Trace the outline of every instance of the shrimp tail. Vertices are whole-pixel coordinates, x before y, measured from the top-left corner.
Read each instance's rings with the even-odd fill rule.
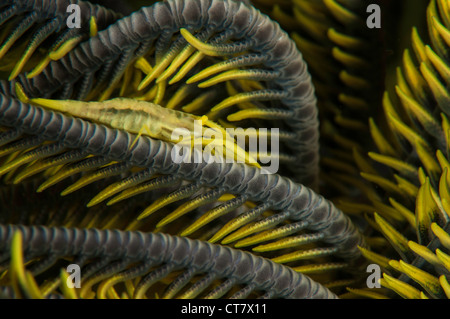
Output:
[[[242,161],[256,167],[261,168],[256,159],[251,156],[248,152],[243,149],[238,145],[234,143],[232,143],[232,148],[226,141],[231,139],[234,142],[234,138],[230,136],[224,128],[218,124],[208,119],[206,115],[201,116],[202,125],[216,130],[220,132],[225,138],[223,142],[223,146],[225,146],[225,149],[232,152],[234,155],[236,160]]]

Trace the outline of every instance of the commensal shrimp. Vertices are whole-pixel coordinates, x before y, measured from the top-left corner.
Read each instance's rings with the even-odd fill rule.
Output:
[[[36,105],[109,126],[116,129],[124,130],[137,136],[130,148],[134,145],[140,135],[144,135],[154,138],[186,146],[185,137],[180,142],[180,136],[187,135],[182,132],[189,132],[188,144],[199,143],[203,146],[214,146],[213,150],[218,151],[217,146],[224,146],[226,150],[220,154],[225,155],[227,150],[232,153],[234,160],[246,163],[260,168],[260,164],[236,143],[234,139],[218,124],[208,119],[206,115],[198,116],[180,111],[166,108],[151,102],[127,98],[116,98],[99,102],[95,101],[57,100],[38,98],[28,98],[20,84],[16,83],[16,92],[18,97],[22,102]],[[195,127],[196,120],[201,129],[197,135]],[[205,126],[211,128],[213,133],[207,134]],[[209,135],[213,135],[216,139],[211,139]],[[223,138],[217,140],[217,135]],[[232,144],[229,144],[231,138]]]

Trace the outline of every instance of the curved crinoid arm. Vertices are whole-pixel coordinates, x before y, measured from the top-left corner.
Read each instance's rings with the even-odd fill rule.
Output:
[[[322,193],[332,201],[336,195],[336,204],[346,212],[352,213],[353,195],[362,189],[357,166],[360,156],[369,150],[372,145],[366,119],[370,116],[376,117],[379,111],[384,85],[385,58],[388,37],[386,30],[390,32],[396,28],[388,26],[393,9],[399,4],[387,1],[373,1],[369,3],[364,1],[330,0],[299,0],[273,1],[253,0],[254,4],[273,19],[279,22],[283,29],[288,31],[307,63],[315,87],[320,118],[321,172],[321,181],[325,186]],[[380,28],[369,28],[366,21],[371,13],[367,13],[368,5],[380,4],[383,15],[383,23]]]
[[[329,290],[303,275],[287,267],[249,253],[222,246],[165,234],[110,230],[57,228],[49,228],[42,226],[30,226],[0,225],[0,262],[7,263],[11,260],[9,269],[13,283],[16,276],[23,291],[27,292],[30,285],[25,275],[21,275],[23,264],[30,262],[27,266],[32,274],[36,275],[53,266],[58,261],[68,258],[76,258],[72,261],[65,261],[67,265],[74,263],[81,267],[81,282],[78,291],[81,297],[88,298],[93,294],[92,287],[97,284],[97,297],[104,298],[124,294],[131,298],[152,298],[156,295],[165,298],[227,298],[242,298],[259,296],[267,298],[326,299],[337,298]],[[42,287],[41,296],[45,297],[61,284],[61,277],[52,278],[56,285],[49,289],[49,285]],[[23,236],[22,247],[17,244],[17,232]],[[22,261],[13,254],[21,254],[21,247],[23,251]]]
[[[2,63],[1,72],[10,72],[9,80],[16,78],[23,70],[30,71],[26,77],[32,77],[40,72],[53,60],[60,59],[79,43],[96,34],[98,30],[102,30],[121,17],[120,15],[99,5],[95,5],[85,1],[52,0],[44,1],[1,1],[0,6],[0,24],[2,28],[0,47],[0,59]],[[68,27],[72,10],[70,5],[77,7],[76,11],[79,15],[79,26]],[[48,50],[45,56],[41,55],[40,50]]]
[[[158,3],[140,10],[122,19],[81,44],[58,61],[52,61],[42,73],[28,80],[23,75],[17,79],[30,97],[50,97],[60,99],[74,98],[92,100],[104,100],[112,97],[123,96],[146,100],[162,106],[200,115],[206,114],[209,118],[227,128],[256,128],[279,129],[279,133],[271,136],[279,138],[279,149],[280,173],[291,175],[295,180],[315,188],[318,183],[318,126],[316,100],[307,67],[295,45],[277,23],[245,3],[231,0],[221,1],[192,1],[172,0]],[[262,138],[263,134],[256,133],[254,138]],[[258,153],[257,157],[263,158],[263,154]]]
[[[450,198],[449,159],[449,109],[450,59],[448,54],[450,29],[449,8],[448,1],[432,1],[428,5],[427,16],[430,45],[424,43],[417,28],[412,28],[411,49],[404,50],[402,66],[397,68],[397,85],[385,93],[383,101],[386,123],[370,119],[371,132],[378,150],[368,153],[370,159],[364,160],[367,164],[360,175],[384,191],[369,199],[377,209],[373,219],[369,218],[378,231],[386,238],[387,242],[379,248],[373,248],[374,252],[364,251],[364,256],[373,261],[377,259],[375,252],[384,247],[384,257],[380,259],[385,272],[383,285],[405,298],[447,298],[450,292],[448,284],[449,273],[448,254]],[[381,168],[375,168],[381,163]]]
[[[105,200],[113,197],[106,205],[111,205],[142,193],[146,194],[167,187],[176,187],[164,194],[156,193],[157,199],[151,196],[142,197],[138,204],[149,203],[149,207],[137,212],[129,210],[129,214],[135,219],[120,227],[130,229],[153,225],[150,229],[159,228],[160,231],[180,233],[180,235],[237,245],[241,247],[254,247],[255,253],[271,256],[275,261],[300,266],[309,261],[326,258],[333,262],[350,263],[359,257],[358,245],[364,245],[360,234],[348,218],[330,202],[308,188],[276,174],[264,174],[264,170],[243,164],[210,162],[206,159],[195,164],[195,158],[203,155],[192,152],[190,161],[177,163],[172,158],[173,144],[140,136],[131,150],[130,146],[134,139],[130,134],[48,111],[1,95],[0,124],[14,128],[4,132],[2,151],[4,155],[30,148],[35,148],[6,163],[12,170],[6,177],[11,181],[45,170],[45,182],[38,188],[40,192],[80,172],[85,172],[81,179],[64,190],[63,195],[72,193],[87,184],[102,181],[108,182],[106,188],[89,201],[88,206],[104,205]],[[289,243],[279,241],[283,236],[288,236]],[[219,199],[224,202],[210,206]],[[270,243],[273,247],[260,247]],[[49,142],[39,147],[43,140]],[[60,166],[68,162],[67,166]]]

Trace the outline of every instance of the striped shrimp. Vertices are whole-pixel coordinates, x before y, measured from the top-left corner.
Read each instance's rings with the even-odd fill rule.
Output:
[[[198,143],[204,146],[208,145],[213,146],[215,151],[219,151],[222,155],[226,155],[228,151],[232,153],[235,160],[260,167],[256,160],[238,145],[234,143],[234,139],[219,125],[209,120],[205,115],[200,117],[180,111],[169,109],[153,103],[129,98],[119,98],[98,102],[89,102],[73,100],[57,100],[38,98],[29,99],[24,92],[20,84],[16,82],[16,94],[23,103],[30,103],[92,121],[129,132],[137,135],[130,147],[133,147],[139,136],[143,135],[173,143],[178,143],[182,146],[191,146],[191,142]],[[207,134],[204,126],[208,126],[216,135],[220,134],[222,138],[218,140],[213,140],[203,135]],[[225,146],[225,152],[221,152],[217,146]],[[195,126],[196,121],[200,128],[199,133]],[[229,143],[232,138],[232,144]]]

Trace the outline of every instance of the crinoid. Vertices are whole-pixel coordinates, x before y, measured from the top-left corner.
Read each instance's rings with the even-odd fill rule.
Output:
[[[134,0],[120,13],[80,0],[82,28],[72,29],[66,25],[68,0],[0,2],[1,44],[0,121],[0,295],[10,298],[351,298],[444,298],[449,296],[450,247],[449,224],[449,74],[450,5],[447,0],[430,0],[426,14],[415,13],[417,27],[412,30],[411,49],[404,51],[401,67],[391,69],[393,59],[385,54],[393,44],[389,28],[410,28],[409,12],[401,12],[397,2],[372,1],[381,6],[384,20],[381,29],[367,27],[367,2],[344,0],[241,1],[231,0],[170,0],[144,4]],[[203,139],[207,127],[216,133],[232,132],[232,161],[224,161],[217,146],[223,146],[223,139],[213,145]],[[182,161],[173,159],[177,140],[168,136],[179,127],[187,128],[192,138]],[[381,289],[367,288],[367,265],[382,267]],[[81,288],[66,286],[68,265],[81,267]],[[205,125],[198,135],[180,119],[198,120]],[[102,110],[101,117],[89,117],[70,105]],[[141,118],[150,114],[153,123],[142,125]],[[276,174],[269,174],[269,164],[279,164]],[[199,148],[193,143],[202,138]]]
[[[449,259],[449,181],[448,171],[449,127],[448,119],[450,102],[448,87],[450,83],[450,61],[448,53],[449,45],[450,9],[448,1],[430,1],[426,14],[429,34],[425,43],[416,27],[411,30],[411,49],[404,50],[402,66],[396,69],[397,83],[394,90],[389,89],[384,95],[383,104],[386,124],[370,119],[373,138],[377,146],[377,151],[370,152],[367,169],[362,169],[362,176],[378,185],[385,192],[382,197],[385,201],[370,219],[374,230],[381,232],[394,250],[390,251],[384,243],[370,251],[361,249],[367,258],[383,267],[384,277],[381,282],[383,286],[394,291],[404,298],[441,298],[450,297],[448,278],[450,268]],[[380,198],[370,198],[378,203]]]
[[[317,281],[325,281],[341,273],[353,278],[350,271],[358,266],[358,245],[364,245],[363,239],[349,219],[324,198],[306,187],[277,174],[266,174],[258,168],[238,163],[196,162],[197,150],[193,149],[191,161],[176,163],[171,158],[173,143],[143,137],[136,137],[125,131],[88,122],[72,116],[53,112],[30,104],[44,97],[62,99],[73,98],[104,101],[121,96],[156,103],[168,108],[206,116],[226,128],[234,127],[279,128],[281,173],[293,172],[292,178],[317,188],[318,130],[314,92],[306,66],[294,44],[278,25],[252,7],[236,1],[203,1],[187,2],[178,0],[158,3],[125,17],[80,44],[58,60],[53,60],[41,72],[25,73],[3,85],[1,120],[3,126],[2,147],[4,183],[15,184],[4,191],[17,194],[17,187],[34,188],[44,198],[47,191],[62,193],[61,201],[79,201],[82,207],[61,212],[54,224],[101,228],[165,232],[234,246],[288,265],[291,269],[315,276]],[[20,212],[5,216],[5,222],[34,224],[35,213]],[[108,267],[106,258],[93,275],[88,272],[86,280],[105,280],[114,275],[114,270],[98,277]],[[48,256],[37,261],[36,272],[58,266],[58,257]],[[38,219],[50,222],[57,206],[68,207],[59,201]],[[18,83],[31,98],[24,103],[15,98]],[[55,294],[56,286],[49,287],[39,282],[46,294]],[[260,150],[256,155],[260,161],[263,154]]]

